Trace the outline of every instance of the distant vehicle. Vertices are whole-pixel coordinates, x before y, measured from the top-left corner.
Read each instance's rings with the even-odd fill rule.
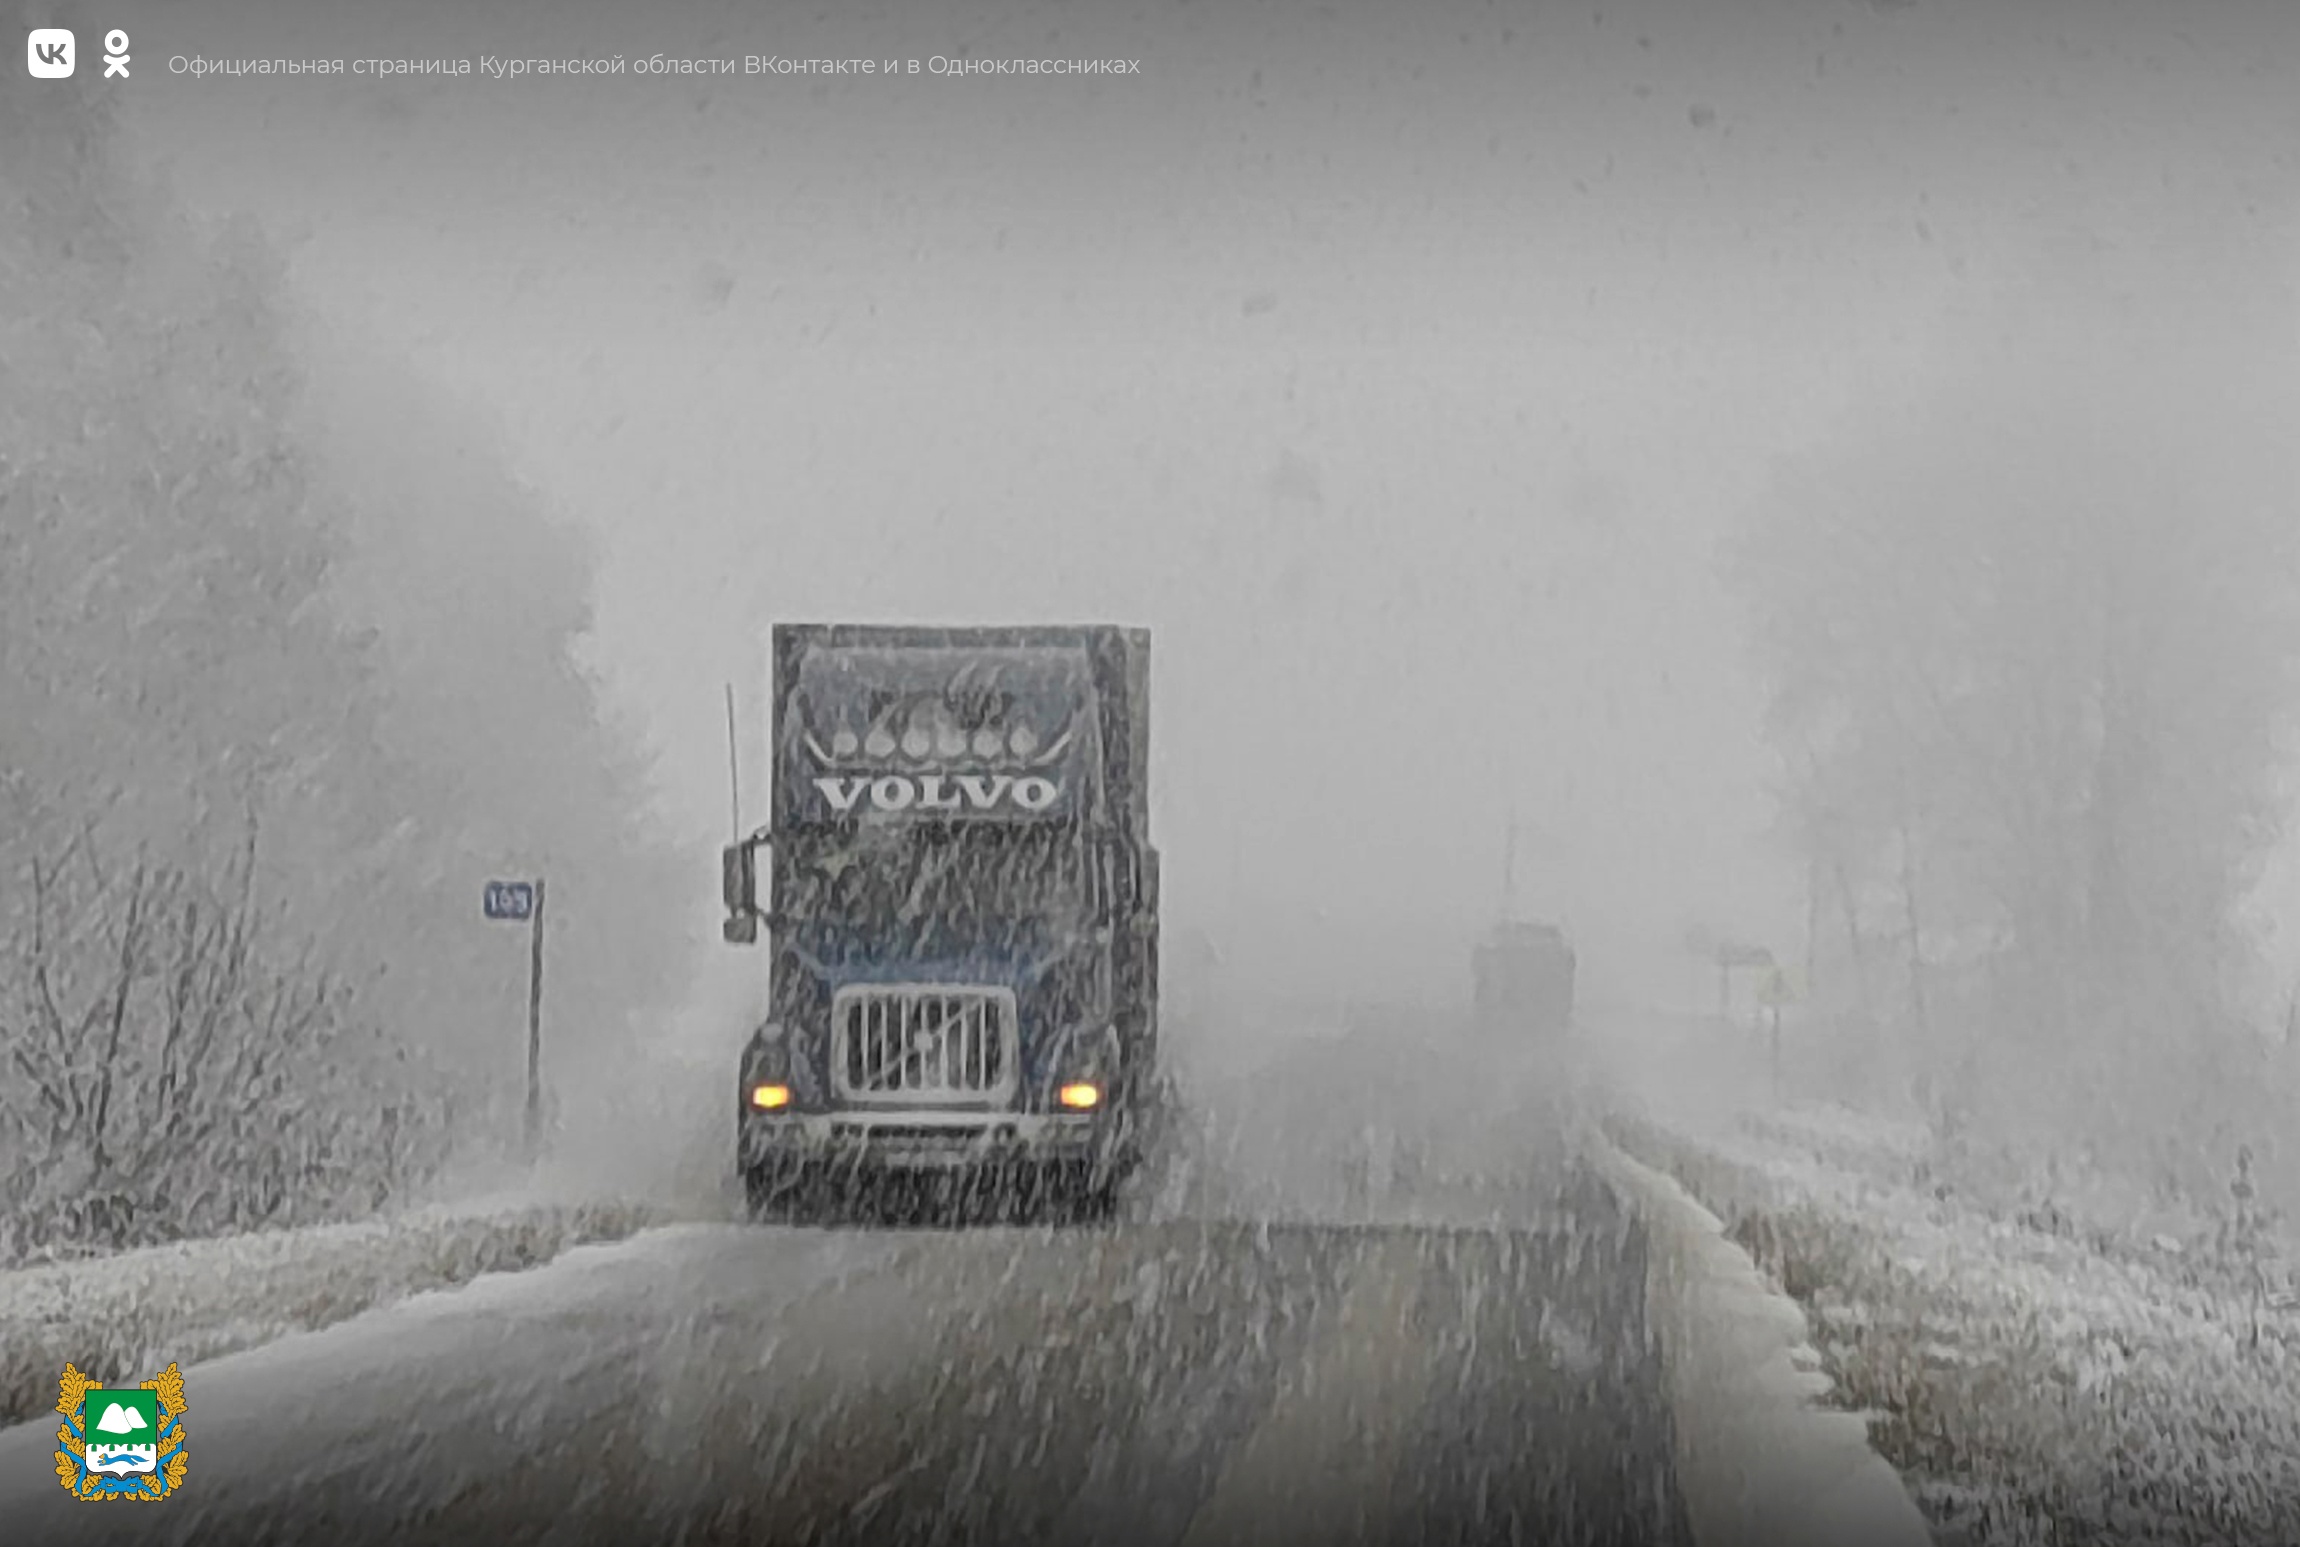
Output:
[[[945,628],[782,624],[773,631],[773,783],[770,826],[725,850],[726,939],[749,944],[765,923],[771,942],[765,1013],[740,1062],[737,1162],[754,1214],[811,1194],[824,1181],[888,1173],[952,1173],[1030,1188],[1105,1213],[1144,1154],[1157,1091],[1159,860],[1148,825],[1148,631],[1121,627]],[[759,896],[759,854],[769,855],[769,895]]]
[[[1520,1028],[1538,1035],[1560,1034],[1570,1026],[1573,1016],[1576,956],[1560,928],[1549,923],[1507,921],[1494,926],[1473,950],[1474,1005],[1479,1025],[1490,1028]]]

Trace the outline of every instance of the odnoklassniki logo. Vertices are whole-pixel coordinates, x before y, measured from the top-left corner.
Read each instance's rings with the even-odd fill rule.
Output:
[[[171,1363],[160,1375],[135,1387],[101,1387],[68,1363],[62,1372],[57,1410],[65,1419],[58,1429],[55,1471],[61,1485],[82,1501],[164,1499],[180,1486],[187,1471],[184,1383],[177,1364]]]
[[[1079,731],[1079,714],[1050,735],[1025,722],[966,727],[941,695],[922,694],[882,712],[865,731],[845,723],[801,733],[805,745],[819,765],[830,771],[812,782],[834,813],[853,814],[867,800],[872,810],[884,812],[990,811],[1006,805],[1027,812],[1046,810],[1060,798],[1063,785],[1049,774],[1072,748]]]

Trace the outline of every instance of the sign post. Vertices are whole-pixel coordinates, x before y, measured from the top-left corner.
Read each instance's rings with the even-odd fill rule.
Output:
[[[1760,984],[1758,995],[1759,1002],[1766,1009],[1773,1101],[1776,1106],[1780,1105],[1782,1090],[1782,1062],[1781,1027],[1783,1007],[1797,1000],[1797,988],[1786,971],[1777,966],[1770,970]]]
[[[530,881],[488,881],[483,893],[483,913],[489,920],[528,921],[531,926],[530,970],[525,1108],[523,1141],[527,1157],[531,1160],[538,1154],[541,1100],[540,1073],[540,1005],[543,970],[543,932],[545,885],[541,878]]]

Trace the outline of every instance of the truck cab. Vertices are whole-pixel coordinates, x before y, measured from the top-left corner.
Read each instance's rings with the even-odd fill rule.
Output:
[[[737,1164],[754,1210],[875,1175],[937,1173],[1011,1183],[1105,1207],[1140,1158],[1156,1078],[1158,865],[1147,822],[1147,633],[1119,628],[940,629],[788,624],[775,629],[772,822],[725,853],[726,937],[769,944],[763,1011],[742,1057],[737,1093]]]

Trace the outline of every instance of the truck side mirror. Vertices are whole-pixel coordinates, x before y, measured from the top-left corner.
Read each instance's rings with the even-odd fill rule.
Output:
[[[722,892],[725,908],[731,914],[749,914],[755,911],[756,882],[755,873],[755,850],[746,842],[726,846],[722,851]]]
[[[722,926],[723,939],[732,944],[752,944],[757,940],[758,922],[756,856],[766,840],[754,837],[722,849],[722,895],[728,916]]]

